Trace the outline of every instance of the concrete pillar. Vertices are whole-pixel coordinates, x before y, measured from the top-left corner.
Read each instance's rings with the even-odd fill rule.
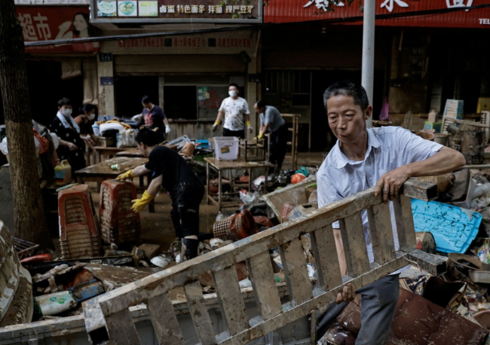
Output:
[[[98,82],[99,88],[99,115],[116,115],[115,106],[114,85],[101,85],[101,77],[110,77],[114,78],[114,66],[113,61],[104,62],[100,62],[100,59],[97,59]]]
[[[365,89],[370,103],[372,106],[373,102],[374,69],[375,39],[375,13],[376,9],[375,0],[364,0],[363,28],[362,73],[362,85]],[[367,126],[368,128],[372,127],[372,117],[370,117],[367,122]]]

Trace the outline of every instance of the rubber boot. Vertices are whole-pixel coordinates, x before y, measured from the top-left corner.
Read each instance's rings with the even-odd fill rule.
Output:
[[[198,252],[199,240],[193,239],[184,238],[182,239],[181,262],[189,260],[196,257]]]

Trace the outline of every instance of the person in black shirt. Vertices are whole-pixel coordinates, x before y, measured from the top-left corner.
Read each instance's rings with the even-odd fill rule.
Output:
[[[144,127],[137,133],[136,140],[139,150],[144,156],[149,158],[149,162],[118,176],[118,181],[152,173],[152,181],[140,200],[133,200],[133,212],[141,212],[144,207],[154,199],[161,187],[166,189],[172,199],[172,207],[171,216],[176,235],[182,242],[182,261],[188,260],[197,256],[199,227],[199,207],[204,195],[204,187],[201,181],[194,173],[185,160],[176,152],[164,146],[159,146],[159,135],[150,129]]]

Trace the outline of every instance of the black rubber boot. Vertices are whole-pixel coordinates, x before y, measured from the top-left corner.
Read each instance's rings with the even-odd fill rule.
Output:
[[[193,239],[183,238],[182,241],[181,262],[186,261],[196,257],[198,252],[199,240]]]

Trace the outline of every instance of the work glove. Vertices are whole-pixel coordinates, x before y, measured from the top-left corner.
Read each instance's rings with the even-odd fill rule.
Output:
[[[257,136],[258,140],[259,140],[263,138],[264,137],[264,133],[260,131],[258,137]]]
[[[253,127],[251,125],[250,121],[247,121],[246,124],[249,131],[249,133],[253,133]]]
[[[132,200],[133,206],[132,204],[131,210],[136,213],[140,213],[144,208],[145,206],[151,202],[154,198],[155,197],[151,195],[146,191],[145,191],[141,199],[138,199]]]
[[[220,124],[220,121],[215,121],[214,126],[213,124],[212,131],[214,132],[219,124]]]
[[[171,132],[171,129],[169,125],[165,125],[165,131],[167,135],[169,132]]]
[[[132,169],[124,173],[117,176],[116,179],[116,180],[123,181],[127,179],[133,178],[134,177],[132,171],[133,173]]]

